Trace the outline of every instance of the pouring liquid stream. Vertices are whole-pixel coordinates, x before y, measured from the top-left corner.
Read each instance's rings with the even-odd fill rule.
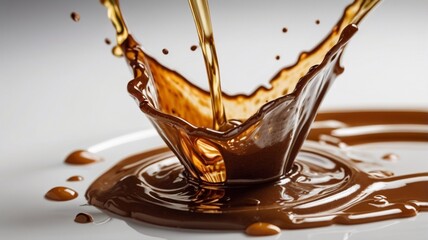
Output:
[[[211,20],[208,0],[188,0],[194,20],[196,26],[201,47],[202,50],[209,82],[213,120],[213,127],[215,130],[219,130],[226,126],[227,120],[224,105],[223,107],[221,84],[220,77],[220,73],[214,38],[213,30]]]

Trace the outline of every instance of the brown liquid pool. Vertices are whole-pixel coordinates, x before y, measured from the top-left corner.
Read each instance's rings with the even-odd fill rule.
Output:
[[[309,134],[308,140],[299,153],[289,176],[271,182],[249,186],[202,185],[190,181],[176,156],[167,147],[134,155],[123,160],[96,180],[87,191],[86,196],[90,204],[121,216],[131,217],[143,221],[165,226],[188,228],[211,229],[244,229],[253,224],[261,222],[274,225],[284,229],[292,229],[324,226],[334,224],[355,224],[389,219],[415,216],[420,211],[428,211],[428,169],[396,175],[381,174],[388,171],[392,164],[396,164],[394,168],[420,164],[421,159],[412,159],[408,153],[400,153],[411,146],[421,144],[428,147],[428,112],[362,111],[358,112],[336,112],[319,114]],[[383,160],[382,154],[374,156],[369,154],[364,158],[353,157],[352,149],[371,144],[383,144],[393,146],[394,154],[402,156],[396,163]]]

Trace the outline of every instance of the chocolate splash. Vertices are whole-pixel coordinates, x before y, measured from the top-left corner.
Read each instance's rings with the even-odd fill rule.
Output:
[[[315,117],[319,105],[336,76],[342,72],[339,60],[345,46],[357,30],[357,25],[378,1],[374,0],[356,0],[347,7],[343,16],[325,39],[311,51],[302,53],[295,65],[281,69],[270,82],[271,88],[260,87],[250,95],[222,95],[224,108],[228,115],[228,128],[216,128],[212,95],[192,84],[178,73],[164,66],[144,52],[128,31],[123,19],[118,2],[114,0],[103,0],[111,20],[116,28],[117,38],[116,55],[123,55],[133,70],[134,78],[128,85],[128,91],[137,101],[141,110],[147,115],[169,147],[135,155],[120,162],[94,182],[87,191],[86,196],[90,204],[117,214],[156,224],[175,227],[213,229],[246,229],[248,234],[261,235],[277,233],[276,227],[291,229],[324,226],[334,224],[354,224],[416,215],[418,211],[428,211],[428,195],[426,189],[428,182],[428,173],[424,172],[405,175],[396,175],[384,166],[388,162],[380,158],[370,159],[379,169],[366,168],[364,160],[353,159],[343,150],[345,146],[382,142],[428,142],[427,126],[428,112],[339,112],[319,115],[310,133],[309,128]],[[301,150],[303,143],[308,135],[308,140]],[[386,128],[374,127],[387,124]],[[408,131],[404,126],[413,125]],[[366,129],[377,129],[373,133]]]
[[[211,94],[192,84],[179,74],[165,67],[145,53],[131,35],[129,35],[117,0],[103,1],[108,10],[110,18],[116,28],[117,43],[133,71],[135,79],[128,83],[128,91],[137,101],[141,110],[146,114],[167,144],[179,158],[190,177],[202,183],[219,184],[247,184],[271,181],[287,174],[291,169],[295,158],[307,134],[320,103],[336,76],[343,71],[339,64],[340,55],[347,43],[357,30],[357,24],[378,1],[374,0],[357,0],[347,7],[344,14],[327,38],[311,51],[300,55],[298,62],[293,66],[282,69],[270,82],[271,88],[260,87],[253,94],[232,96],[222,93],[223,104],[230,124],[226,129],[211,129],[213,122],[222,122],[213,120]],[[248,165],[260,166],[256,171],[242,170]],[[261,155],[265,158],[265,164],[259,164]]]
[[[284,229],[293,229],[325,226],[333,224],[355,224],[389,219],[415,216],[420,211],[428,211],[428,171],[396,176],[373,174],[368,162],[377,167],[377,171],[387,171],[388,162],[376,157],[364,160],[354,161],[343,146],[352,146],[364,144],[389,143],[408,145],[415,142],[428,143],[428,112],[361,111],[363,112],[336,112],[319,114],[309,135],[308,140],[300,152],[290,174],[277,181],[249,186],[211,185],[201,185],[188,179],[185,170],[173,153],[166,148],[151,151],[132,156],[120,162],[104,174],[91,185],[86,194],[89,203],[97,207],[125,217],[132,217],[146,222],[173,227],[209,229],[246,229],[253,224],[261,222],[274,225]],[[399,161],[404,164],[416,164],[411,157]],[[325,138],[334,138],[338,141],[334,144],[325,144]],[[251,165],[246,168],[259,168]],[[396,154],[400,154],[399,147]]]

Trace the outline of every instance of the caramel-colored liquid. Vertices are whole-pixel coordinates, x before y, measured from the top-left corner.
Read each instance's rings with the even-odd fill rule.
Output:
[[[76,22],[79,22],[80,20],[80,14],[76,12],[72,12],[70,15],[71,19]]]
[[[302,228],[322,226],[333,224],[354,224],[416,215],[418,211],[428,210],[428,195],[425,190],[428,183],[428,173],[424,172],[400,175],[388,170],[385,164],[404,161],[389,161],[383,156],[367,160],[353,159],[346,151],[347,146],[385,142],[403,142],[407,144],[415,142],[428,143],[427,124],[428,112],[342,112],[319,115],[310,132],[310,127],[316,116],[317,109],[336,76],[343,71],[338,61],[345,46],[357,30],[357,25],[378,1],[374,0],[356,0],[346,8],[343,16],[325,39],[310,52],[302,53],[295,65],[281,69],[270,82],[271,88],[260,87],[251,94],[231,96],[221,93],[219,71],[216,62],[214,42],[207,1],[189,1],[195,20],[210,82],[210,92],[205,91],[192,84],[180,74],[166,67],[148,55],[128,32],[118,2],[114,0],[103,0],[116,31],[117,45],[114,49],[115,55],[123,55],[133,70],[134,78],[128,85],[128,91],[137,101],[141,110],[148,116],[169,148],[159,149],[133,156],[120,162],[94,182],[85,194],[91,204],[123,216],[131,216],[139,220],[166,226],[211,229],[247,229],[247,233],[254,235],[278,233],[277,228]],[[225,112],[232,121],[227,121]]]
[[[64,161],[65,163],[75,165],[82,165],[89,164],[97,162],[102,161],[102,158],[98,156],[93,153],[83,150],[77,150],[68,155]]]
[[[334,224],[355,224],[389,219],[415,216],[420,211],[428,211],[428,169],[421,170],[420,162],[423,157],[416,157],[409,154],[409,146],[423,144],[420,148],[428,145],[428,112],[404,112],[367,111],[363,112],[336,112],[319,114],[305,144],[297,157],[290,174],[286,177],[272,182],[248,186],[222,186],[202,185],[189,179],[183,167],[172,152],[164,148],[138,154],[125,159],[104,174],[91,185],[86,194],[90,204],[122,216],[131,217],[143,221],[166,226],[189,228],[212,229],[241,229],[254,234],[265,231],[254,225],[248,230],[249,226],[256,223],[272,224],[284,229],[290,229],[316,227]],[[382,159],[382,152],[378,155],[368,152],[359,158],[353,153],[362,145],[391,146],[386,154],[394,148],[394,153],[402,156],[399,161],[393,163]],[[399,169],[413,164],[415,172],[392,175],[388,173],[391,166]],[[258,166],[245,166],[249,168],[258,168]],[[326,142],[328,138],[336,141]]]
[[[227,120],[224,106],[223,106],[221,85],[220,78],[220,73],[216,50],[213,31],[209,9],[208,0],[188,0],[197,30],[199,39],[205,62],[207,74],[208,77],[210,90],[213,125],[213,129],[219,130],[220,129],[226,127]]]
[[[56,201],[68,201],[74,199],[78,196],[78,194],[75,190],[65,187],[60,187],[55,187],[51,189],[45,194],[45,198],[49,200]]]
[[[73,176],[72,176],[67,179],[67,181],[71,182],[82,181],[85,179],[81,176],[77,175]]]
[[[128,91],[137,101],[141,110],[145,113],[170,148],[179,158],[191,178],[204,183],[221,184],[246,184],[271,181],[287,174],[291,169],[295,158],[307,134],[321,101],[337,75],[343,71],[339,63],[340,56],[347,43],[357,30],[356,25],[379,0],[357,0],[346,8],[344,15],[326,38],[310,52],[301,54],[297,63],[293,66],[281,69],[270,82],[271,88],[260,87],[251,94],[231,96],[224,93],[222,100],[229,122],[225,129],[212,129],[213,121],[212,95],[194,85],[178,73],[162,65],[141,49],[138,42],[130,35],[123,18],[118,1],[106,0],[102,2],[108,10],[108,15],[116,30],[117,45],[114,49],[116,55],[123,55],[133,71],[134,79],[128,83]],[[243,170],[243,166],[256,165],[260,168],[256,171]],[[259,164],[261,155],[265,158],[265,164]]]
[[[78,213],[75,217],[74,221],[77,223],[85,224],[94,222],[94,220],[92,216],[86,213]]]
[[[248,226],[245,231],[246,233],[247,234],[253,236],[264,236],[275,235],[279,233],[280,233],[280,228],[274,225],[269,223],[258,222]]]

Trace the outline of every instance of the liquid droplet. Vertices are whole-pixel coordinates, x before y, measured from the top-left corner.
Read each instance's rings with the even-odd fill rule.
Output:
[[[71,182],[82,181],[85,179],[81,176],[75,175],[76,176],[72,176],[67,179],[67,181]]]
[[[65,187],[54,187],[45,194],[45,198],[49,200],[56,201],[68,201],[74,199],[78,196],[78,194],[75,190]]]
[[[89,164],[97,162],[102,161],[102,158],[90,152],[83,150],[79,150],[72,153],[65,159],[65,163],[75,165],[80,165]]]
[[[120,46],[114,46],[112,49],[112,54],[117,57],[121,57],[123,56],[123,52]]]
[[[264,236],[275,235],[281,232],[280,228],[278,226],[268,223],[261,222],[257,222],[250,225],[245,229],[246,234],[253,236]]]
[[[383,161],[384,160],[389,161],[395,161],[399,159],[398,155],[391,153],[389,153],[382,156]]]
[[[70,15],[71,19],[76,22],[79,22],[80,20],[80,14],[76,12],[72,12]]]
[[[90,223],[92,223],[94,221],[92,216],[86,213],[78,213],[75,217],[74,221],[77,223],[85,224]]]

